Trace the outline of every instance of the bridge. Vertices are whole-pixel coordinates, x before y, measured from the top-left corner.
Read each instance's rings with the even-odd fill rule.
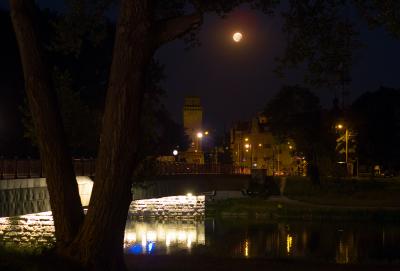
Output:
[[[230,165],[215,164],[211,165],[199,165],[176,163],[159,163],[151,176],[147,177],[145,181],[134,185],[132,189],[133,195],[133,201],[139,203],[132,205],[133,210],[147,211],[143,206],[143,200],[162,198],[181,195],[208,195],[212,197],[217,197],[222,195],[226,197],[238,197],[242,196],[241,190],[246,188],[251,178],[241,170]],[[50,210],[49,197],[46,184],[45,175],[39,160],[0,160],[0,217],[7,216],[16,216],[25,214],[42,212]],[[93,185],[92,178],[95,178],[95,161],[91,159],[74,160],[74,166],[83,206],[89,205],[91,190]],[[226,191],[220,194],[215,191]]]
[[[167,162],[159,162],[154,164],[154,168],[151,169],[153,175],[158,176],[181,175],[191,175],[198,174],[202,175],[211,174],[240,175],[248,175],[251,173],[244,168],[237,167],[230,164],[194,164]],[[40,160],[28,160],[8,159],[0,159],[0,180],[7,179],[45,178],[45,173],[42,164]],[[95,177],[95,159],[73,159],[73,164],[76,176],[82,176]]]

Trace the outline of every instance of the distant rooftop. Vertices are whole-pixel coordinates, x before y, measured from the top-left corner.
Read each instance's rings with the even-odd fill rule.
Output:
[[[185,96],[185,101],[184,105],[187,106],[201,106],[200,99],[200,97],[196,96],[187,96],[186,98]]]

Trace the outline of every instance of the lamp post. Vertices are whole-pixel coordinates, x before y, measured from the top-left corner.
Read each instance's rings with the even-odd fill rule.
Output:
[[[340,130],[346,129],[345,130],[345,157],[346,171],[347,175],[349,175],[349,171],[348,156],[348,147],[349,131],[347,126],[346,128],[343,124],[339,124],[335,127]]]
[[[196,135],[197,140],[196,149],[199,150],[200,150],[200,144],[202,137],[203,139],[203,134],[202,132],[198,132]]]

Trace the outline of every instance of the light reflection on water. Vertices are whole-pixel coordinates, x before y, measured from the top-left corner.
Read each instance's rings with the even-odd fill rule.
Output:
[[[395,224],[360,223],[320,222],[292,222],[286,223],[248,222],[234,220],[178,221],[127,221],[124,242],[125,253],[136,254],[173,254],[177,253],[200,254],[207,254],[228,257],[241,257],[292,258],[299,258],[311,260],[336,262],[341,264],[363,262],[400,262],[400,228]],[[0,218],[0,245],[37,246],[51,245],[54,241],[54,230],[51,212],[47,212],[10,218]]]
[[[205,245],[205,228],[204,221],[193,221],[171,222],[140,222],[128,221],[126,226],[124,242],[124,245],[126,253],[141,254],[148,254],[152,253],[169,254],[175,251],[182,251],[182,250],[190,252],[192,246]]]

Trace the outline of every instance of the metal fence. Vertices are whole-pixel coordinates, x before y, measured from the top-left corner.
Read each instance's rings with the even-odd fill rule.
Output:
[[[0,159],[0,179],[11,179],[34,178],[40,178],[45,177],[45,173],[42,164],[40,160],[20,160],[16,159],[12,160]],[[94,176],[95,166],[95,159],[74,159],[73,163],[76,175],[79,176]]]
[[[163,162],[161,163],[156,163],[153,169],[157,176],[173,175],[196,174],[230,174],[228,175],[236,174],[250,174],[245,169],[228,164],[202,164],[170,163]],[[12,160],[0,159],[0,179],[11,179],[34,178],[40,178],[45,177],[45,173],[42,164],[40,160],[18,160],[16,159]],[[73,162],[76,176],[95,176],[95,159],[74,159]]]

